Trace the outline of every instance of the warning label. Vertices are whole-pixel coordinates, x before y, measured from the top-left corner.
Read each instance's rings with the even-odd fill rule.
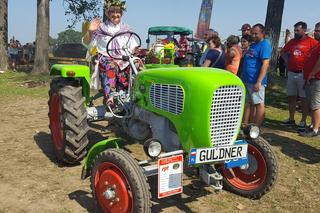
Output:
[[[174,156],[166,158],[159,159],[158,162],[158,198],[162,198],[176,194],[181,193],[182,193],[182,185],[183,163],[183,155],[177,155],[179,156]]]

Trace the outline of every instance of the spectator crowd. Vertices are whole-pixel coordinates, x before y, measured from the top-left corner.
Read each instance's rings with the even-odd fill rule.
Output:
[[[249,24],[244,24],[241,28],[242,34],[240,39],[234,35],[229,36],[223,45],[217,31],[210,29],[205,33],[204,38],[206,42],[206,47],[200,60],[200,65],[204,67],[213,67],[227,70],[240,77],[245,85],[246,89],[246,101],[243,124],[245,126],[252,122],[261,127],[264,120],[265,112],[265,89],[267,85],[267,71],[269,68],[272,52],[272,47],[269,39],[265,37],[265,27],[261,24],[256,24],[252,26]],[[313,35],[307,33],[307,23],[300,21],[294,25],[294,37],[281,49],[280,54],[281,66],[288,70],[287,79],[287,89],[289,112],[288,119],[282,122],[283,126],[297,126],[301,136],[308,137],[320,136],[320,47],[320,22],[315,25],[314,31]],[[296,104],[298,99],[301,101],[302,115],[300,122],[296,124],[295,119]],[[311,124],[307,127],[307,116],[311,115]]]
[[[27,43],[24,45],[23,45],[18,41],[20,40],[16,40],[15,37],[12,37],[8,45],[8,50],[9,68],[12,70],[16,71],[16,66],[20,64],[27,64],[33,61],[35,52],[35,42],[31,43]]]

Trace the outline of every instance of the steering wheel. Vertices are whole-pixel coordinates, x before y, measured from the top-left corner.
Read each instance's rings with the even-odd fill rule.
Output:
[[[122,48],[128,48],[129,42],[130,44],[130,39],[135,39],[136,37],[136,40],[138,43],[137,47],[141,47],[141,38],[134,32],[128,31],[126,32],[122,32],[115,35],[108,41],[106,49],[108,55],[113,59],[119,60],[123,60],[125,59],[123,58],[127,56],[117,57],[113,56],[116,55],[120,55],[122,50],[125,50]],[[127,38],[128,39],[124,46],[123,47],[117,46],[119,47],[112,47],[112,45],[110,44],[116,43],[115,39],[120,36],[124,36],[122,35],[128,35]],[[133,56],[134,53],[129,49],[127,49],[130,55],[128,56]],[[112,54],[112,53],[116,53],[117,54]]]

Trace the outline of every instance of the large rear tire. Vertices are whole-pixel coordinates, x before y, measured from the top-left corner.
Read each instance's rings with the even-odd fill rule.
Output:
[[[89,128],[87,121],[87,114],[84,103],[85,99],[82,95],[82,87],[78,85],[78,81],[60,78],[59,78],[57,79],[53,79],[50,85],[49,96],[49,127],[51,131],[51,135],[56,155],[58,160],[70,164],[75,164],[80,162],[87,153],[88,138],[87,135]]]
[[[224,166],[221,167],[221,172],[224,177],[224,188],[239,195],[250,198],[254,199],[258,199],[271,190],[276,181],[278,173],[278,166],[277,161],[275,155],[267,141],[261,137],[256,138],[258,139],[252,140],[247,140],[248,144],[248,148],[249,168],[243,170],[238,167],[230,169],[224,169]]]
[[[148,183],[142,170],[135,159],[126,151],[118,149],[109,149],[96,156],[96,157],[93,163],[91,174],[91,188],[95,199],[104,212],[114,213],[112,212],[121,213],[151,213],[151,196]]]

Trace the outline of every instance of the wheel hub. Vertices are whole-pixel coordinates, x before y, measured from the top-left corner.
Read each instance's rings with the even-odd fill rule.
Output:
[[[96,192],[96,196],[101,206],[105,211],[110,212],[124,213],[131,212],[132,206],[132,197],[128,185],[127,180],[124,175],[119,168],[114,166],[110,163],[102,163],[97,172],[95,178]]]
[[[116,196],[114,189],[111,187],[107,189],[103,194],[107,200],[112,200],[116,198],[115,194]]]
[[[250,175],[248,174],[253,174],[257,171],[258,167],[258,163],[256,159],[253,155],[249,153],[248,155],[248,159],[249,163],[247,167],[244,168],[246,169],[242,169],[240,168],[242,171],[244,173]]]

